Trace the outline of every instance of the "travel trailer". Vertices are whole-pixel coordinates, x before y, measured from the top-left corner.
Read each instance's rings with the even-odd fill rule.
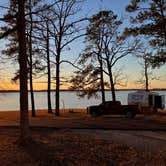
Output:
[[[154,111],[154,112],[158,110],[156,109],[164,109],[165,107],[165,97],[164,95],[160,95],[156,92],[146,91],[135,91],[137,92],[132,92],[128,94],[128,105],[138,105],[140,109],[144,111],[148,110],[150,111]]]

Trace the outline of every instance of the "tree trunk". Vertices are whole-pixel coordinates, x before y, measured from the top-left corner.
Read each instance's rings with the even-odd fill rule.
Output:
[[[115,103],[116,99],[115,90],[113,77],[112,73],[112,69],[110,65],[109,66],[109,61],[107,61],[108,70],[109,74],[109,76],[111,87],[112,97],[112,101],[114,101]]]
[[[103,75],[103,71],[101,71],[101,87],[102,99],[102,103],[105,103],[105,93],[104,82]]]
[[[18,3],[18,18],[17,22],[19,46],[19,58],[20,76],[20,141],[23,142],[28,140],[29,139],[30,139],[29,121],[28,114],[28,91],[27,84],[28,74],[27,61],[26,48],[26,44],[25,25],[25,17],[24,4],[24,0],[19,0]]]
[[[148,73],[148,63],[146,58],[144,59],[145,63],[145,67],[144,65],[145,69],[144,73],[145,71],[145,90],[148,91],[149,91],[149,86]]]
[[[115,89],[113,79],[112,71],[110,70],[109,74],[111,87],[112,97],[112,101],[116,101]]]
[[[60,110],[59,105],[59,97],[60,83],[60,77],[59,79],[60,71],[60,62],[59,64],[60,59],[59,55],[60,55],[58,52],[56,59],[56,116],[59,116],[60,115],[60,111],[58,110]]]
[[[105,92],[104,83],[103,72],[103,68],[102,61],[100,61],[100,77],[101,89],[102,99],[102,103],[106,102],[105,101]]]
[[[30,66],[30,72],[29,70],[30,74],[29,72],[30,79],[29,77],[30,81],[30,87],[31,101],[32,113],[32,117],[35,117],[36,116],[35,109],[34,95],[33,86],[33,67],[32,52],[32,35],[33,21],[31,11],[31,0],[29,2],[30,21],[30,25],[29,38],[29,50]]]
[[[63,29],[60,29],[58,43],[57,47],[57,51],[55,52],[57,52],[56,59],[56,114],[55,112],[56,116],[60,116],[60,109],[59,105],[60,97],[59,98],[60,94],[59,95],[60,87],[60,63],[61,49],[62,35],[63,37],[62,30]]]
[[[49,31],[48,22],[46,23],[47,25],[47,36],[46,41],[47,55],[47,64],[48,78],[48,86],[47,93],[48,107],[48,113],[52,113],[51,98],[51,74],[50,65],[50,61],[49,46]]]
[[[36,116],[35,109],[34,95],[33,86],[33,82],[32,69],[32,64],[30,64],[30,87],[31,101],[32,113],[32,117],[35,117]],[[32,63],[32,59],[31,61],[32,57],[31,56],[30,61],[30,63]]]

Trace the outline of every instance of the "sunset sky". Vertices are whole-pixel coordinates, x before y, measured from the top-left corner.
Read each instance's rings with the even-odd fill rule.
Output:
[[[80,12],[80,16],[82,16],[86,15],[90,16],[95,13],[102,9],[106,9],[111,10],[121,18],[125,21],[124,22],[123,26],[130,26],[129,20],[129,16],[130,14],[125,12],[125,7],[128,3],[129,5],[130,0],[86,0],[82,6],[82,11]],[[116,87],[125,89],[130,88],[130,89],[134,88],[141,88],[139,84],[138,86],[135,82],[140,76],[142,70],[137,58],[133,56],[127,56],[127,57],[119,61],[118,65],[117,63],[117,68],[123,68],[123,72],[127,75],[128,81],[128,83],[126,87]],[[0,61],[3,62],[1,61],[7,62],[4,64],[0,63],[0,90],[17,90],[19,89],[18,84],[13,83],[12,84],[11,79],[18,68],[18,64],[13,64],[11,60],[5,59],[4,58],[6,58],[3,54],[3,57],[0,55]],[[159,68],[161,69],[156,69],[153,71],[155,75],[159,79],[151,81],[150,86],[150,88],[166,88],[166,65]],[[82,49],[83,50],[84,46],[82,43],[83,39],[79,41],[74,42],[76,43],[71,44],[71,50],[67,52],[65,52],[62,56],[74,62],[78,56]],[[65,64],[61,66],[61,76],[64,76],[70,78],[74,70],[70,65]],[[46,79],[47,78],[43,77],[42,78],[34,80],[34,89],[38,90],[42,89],[46,89]],[[0,40],[0,53],[5,47],[5,42],[2,40]],[[1,0],[0,5],[7,5],[7,1],[5,0]],[[69,86],[67,84],[65,85],[60,88],[65,89]],[[0,9],[0,16],[1,18],[4,12]],[[56,87],[53,84],[52,88]],[[4,59],[2,61],[1,58],[2,58]],[[0,25],[2,25],[1,23],[0,21]]]

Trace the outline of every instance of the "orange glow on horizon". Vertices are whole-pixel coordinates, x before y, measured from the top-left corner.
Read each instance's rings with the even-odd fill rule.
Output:
[[[4,82],[6,83],[2,82],[4,83],[0,83],[0,90],[19,90],[19,83]],[[34,83],[33,86],[34,90],[46,90],[47,88],[47,84],[45,83]],[[68,89],[69,87],[69,85],[63,85],[59,88],[62,89]],[[52,83],[51,89],[55,89],[55,84],[53,85]],[[29,85],[28,84],[28,89],[30,89]]]
[[[4,83],[2,84],[1,82],[0,86],[0,90],[19,90],[19,86],[18,82],[16,85],[16,83],[6,82],[4,85]],[[160,81],[159,83],[159,81],[157,82],[158,81],[154,82],[155,83],[151,84],[150,89],[166,89],[165,82]],[[116,89],[142,89],[142,87],[140,85],[132,83],[128,83],[128,85],[124,87],[117,86]],[[47,84],[45,83],[38,83],[34,84],[34,90],[47,90]],[[59,88],[61,89],[65,89],[65,90],[69,89],[70,85],[69,87],[69,84],[65,85],[63,85]],[[52,85],[51,89],[53,90],[55,89],[55,85]],[[29,85],[28,88],[29,90]]]

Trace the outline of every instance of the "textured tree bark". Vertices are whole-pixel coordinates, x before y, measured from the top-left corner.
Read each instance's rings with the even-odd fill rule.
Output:
[[[145,67],[144,65],[145,69],[144,73],[145,75],[145,87],[146,91],[149,91],[149,85],[148,72],[148,63],[146,58],[144,59],[145,63],[144,61],[145,65],[144,63]]]
[[[60,93],[60,58],[62,49],[61,48],[63,34],[62,32],[62,28],[60,28],[59,37],[56,50],[57,50],[56,53],[57,51],[56,60],[56,113],[55,111],[56,116],[60,116],[60,105],[59,107],[60,96],[59,91]]]
[[[29,54],[30,64],[29,62],[30,66],[29,64],[30,69],[29,73],[30,79],[29,77],[30,81],[30,87],[31,101],[32,113],[32,117],[35,117],[36,116],[35,109],[34,95],[33,86],[33,67],[32,52],[32,37],[33,21],[31,11],[31,0],[29,2],[30,8],[29,6],[30,16],[30,24],[29,39]]]
[[[59,60],[60,62],[59,58],[60,60],[59,55],[60,54],[57,54],[56,61],[56,116],[59,116],[60,114],[59,101],[59,97],[60,83],[60,77],[59,79],[60,71],[60,65]]]
[[[27,64],[26,45],[25,26],[25,17],[24,4],[24,0],[19,0],[18,3],[18,16],[17,20],[18,30],[19,48],[19,58],[20,76],[20,140],[23,142],[27,141],[30,137],[29,121],[28,116],[28,93],[27,82],[28,76],[27,78],[28,72]]]
[[[101,60],[99,61],[100,63],[100,80],[101,88],[102,102],[103,104],[105,101],[105,92],[104,83],[103,70],[103,65]]]
[[[111,86],[112,97],[112,101],[116,101],[115,89],[113,81],[112,71],[110,71],[109,74]]]
[[[47,72],[48,76],[47,74],[48,78],[48,82],[47,93],[48,109],[48,113],[52,113],[51,98],[51,75],[50,64],[50,60],[49,45],[49,31],[48,22],[46,22],[47,28],[47,35],[46,42],[47,56],[47,70],[48,74]]]
[[[111,86],[112,100],[112,101],[116,101],[115,88],[113,78],[111,66],[109,65],[109,61],[107,61],[107,63],[109,75],[110,82]]]

